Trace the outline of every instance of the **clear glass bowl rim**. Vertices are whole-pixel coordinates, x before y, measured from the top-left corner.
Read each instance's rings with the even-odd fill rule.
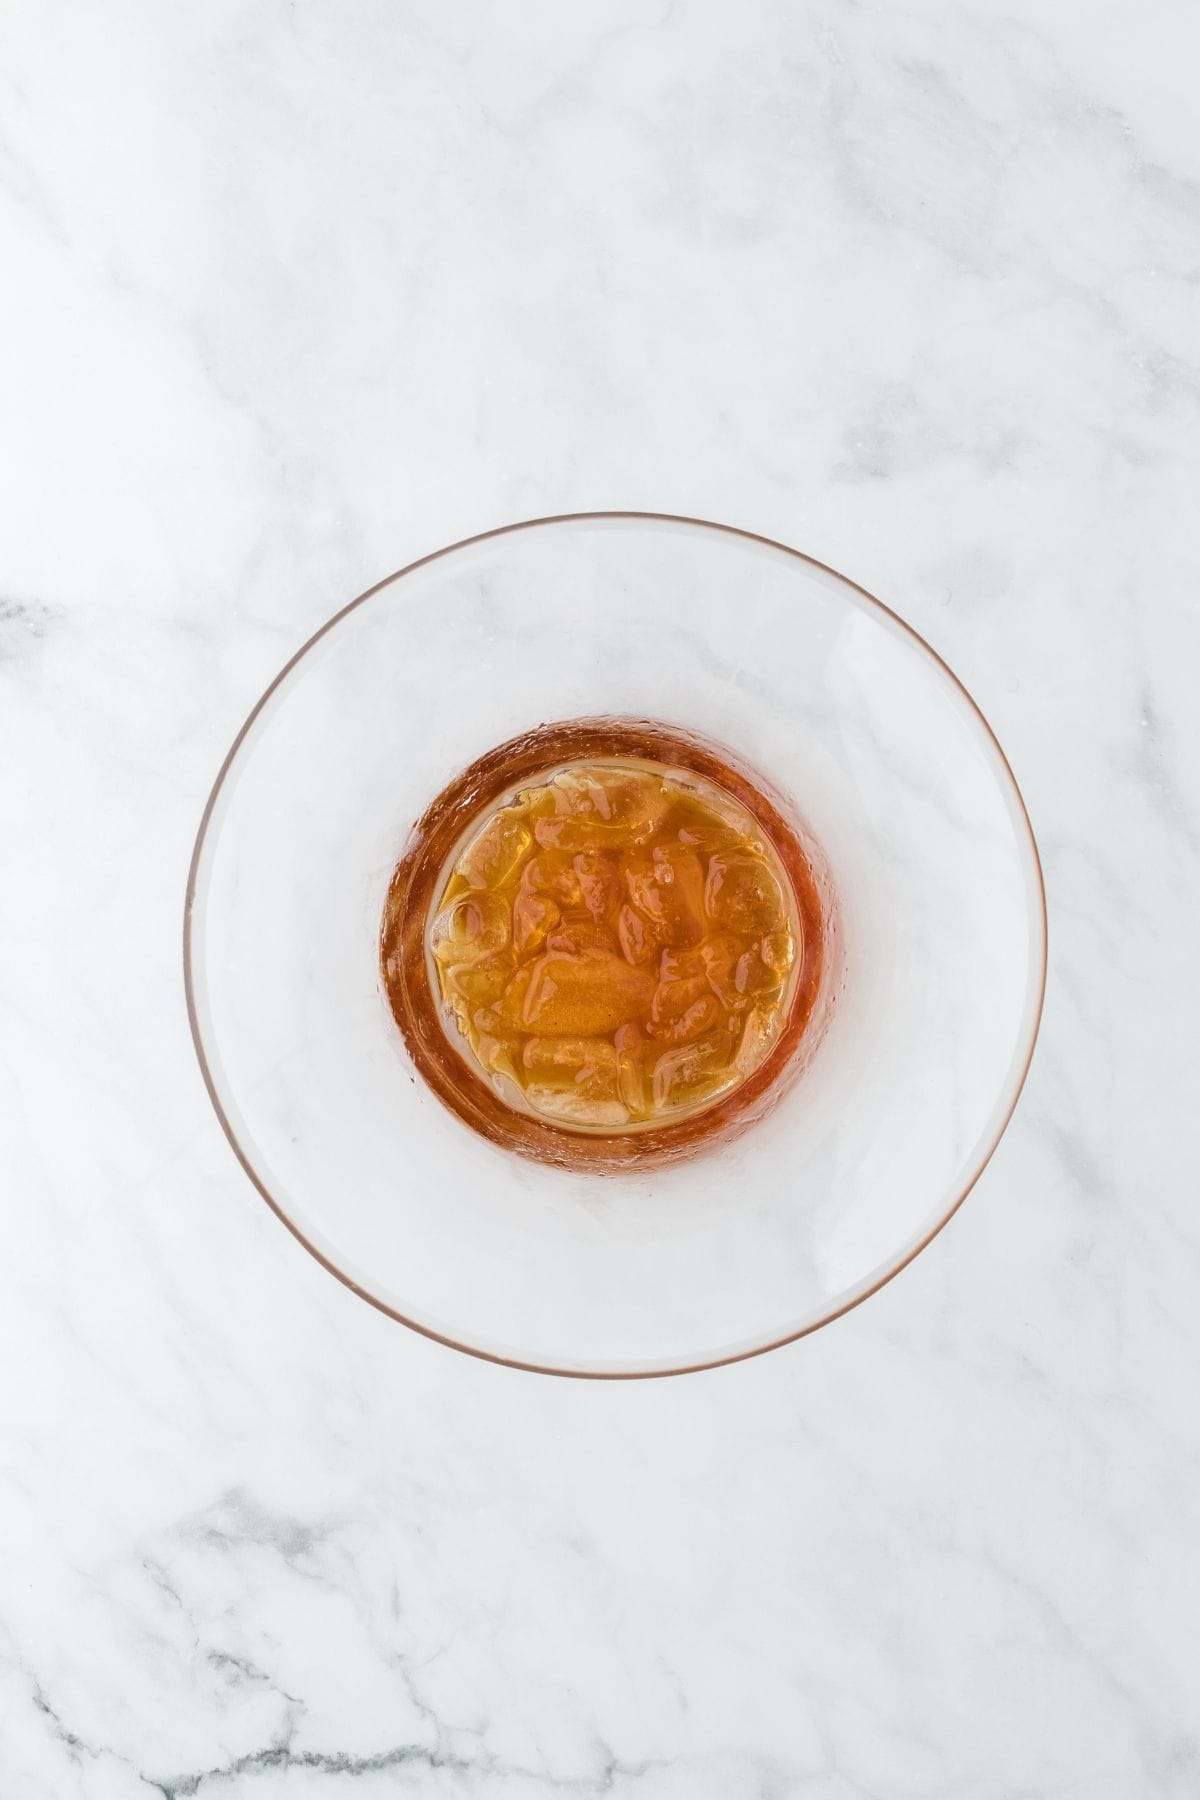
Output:
[[[840,571],[782,541],[751,530],[689,515],[629,509],[610,509],[543,515],[478,532],[420,557],[380,580],[334,613],[285,662],[252,707],[224,757],[201,816],[189,866],[183,921],[183,977],[189,1029],[208,1097],[227,1140],[253,1186],[281,1222],[320,1265],[357,1296],[382,1313],[427,1338],[478,1359],[528,1372],[574,1379],[618,1381],[658,1378],[698,1372],[758,1357],[807,1336],[849,1313],[883,1288],[929,1246],[965,1201],[990,1161],[1011,1120],[1029,1072],[1043,1015],[1048,965],[1048,914],[1043,870],[1029,814],[1009,760],[983,712],[963,682],[921,634],[883,601]],[[869,1284],[843,1298],[822,1315],[764,1341],[713,1357],[668,1367],[610,1370],[559,1367],[503,1355],[431,1328],[372,1294],[308,1239],[259,1174],[223,1106],[204,1043],[196,1001],[192,932],[198,880],[208,833],[220,795],[248,735],[277,691],[316,645],[345,618],[387,588],[431,564],[481,543],[541,528],[608,523],[677,525],[716,533],[774,550],[835,579],[871,611],[909,638],[965,702],[996,757],[1013,806],[1015,822],[1026,841],[1034,882],[1029,896],[1032,949],[1023,1040],[1016,1047],[1006,1083],[1008,1098],[964,1183],[917,1242],[907,1244]]]

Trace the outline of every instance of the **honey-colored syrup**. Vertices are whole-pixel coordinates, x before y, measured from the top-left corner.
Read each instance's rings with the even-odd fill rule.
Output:
[[[544,1160],[601,1167],[682,1153],[750,1118],[792,1057],[813,1008],[821,966],[822,916],[810,866],[782,812],[733,765],[689,735],[639,723],[587,721],[545,728],[490,754],[450,786],[421,821],[388,891],[381,962],[389,1001],[417,1065],[443,1100],[489,1137]]]
[[[756,822],[746,811],[701,778],[652,763],[582,761],[497,803],[454,860],[430,926],[429,943],[443,1002],[475,1063],[509,1102],[576,1129],[628,1129],[698,1108],[758,1067],[778,1034],[797,948],[798,925],[785,874]]]

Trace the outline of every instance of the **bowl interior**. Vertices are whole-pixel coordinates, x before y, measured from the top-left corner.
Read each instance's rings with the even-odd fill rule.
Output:
[[[405,1321],[478,1353],[572,1374],[659,1373],[726,1360],[788,1339],[836,1315],[899,1268],[948,1216],[984,1165],[1011,1111],[1033,1048],[1044,978],[1044,908],[1036,852],[1021,800],[1001,752],[968,696],[919,638],[852,584],[790,550],[719,527],[632,514],[537,522],[468,542],[396,576],[338,616],[286,669],[253,714],[224,767],[200,833],[189,894],[186,963],[193,1027],[214,1101],[246,1167],[287,1223],[344,1279]],[[444,1110],[412,1070],[380,989],[376,948],[386,886],[412,823],[448,779],[488,748],[542,721],[597,714],[641,716],[684,727],[730,747],[787,795],[825,857],[836,892],[840,966],[835,1004],[807,1070],[777,1108],[741,1139],[677,1167],[611,1177],[563,1173],[496,1150]]]

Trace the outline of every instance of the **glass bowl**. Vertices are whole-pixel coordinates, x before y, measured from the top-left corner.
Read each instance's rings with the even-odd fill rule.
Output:
[[[793,549],[726,526],[651,514],[596,513],[537,520],[482,534],[412,564],[345,607],[292,658],[260,699],[226,757],[200,824],[186,895],[184,962],[189,1018],[205,1081],[222,1126],[253,1184],[302,1243],[355,1292],[401,1322],[464,1351],[541,1372],[600,1377],[659,1376],[726,1363],[791,1341],[837,1317],[880,1287],[927,1244],[970,1191],[1007,1125],[1030,1063],[1045,988],[1046,908],[1036,845],[1014,777],[984,718],[950,670],[908,626],[855,584]],[[450,779],[485,751],[545,721],[602,715],[654,719],[728,747],[783,794],[824,858],[832,887],[837,983],[801,1077],[745,1135],[679,1164],[595,1175],[541,1165],[490,1144],[442,1106],[409,1062],[380,985],[378,943],[384,895],[413,823]]]

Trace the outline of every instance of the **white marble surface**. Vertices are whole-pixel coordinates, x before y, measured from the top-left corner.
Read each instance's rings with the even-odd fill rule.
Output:
[[[0,989],[5,1245],[0,1313],[0,1789],[6,1800],[614,1796],[614,1800],[1191,1799],[1200,1791],[1200,1473],[1195,908],[1200,859],[1196,482],[1200,447],[1200,138],[1194,94],[1200,15],[1183,0],[927,0],[883,10],[837,0],[364,7],[219,0],[206,8],[11,0],[0,18],[0,832]],[[967,1207],[918,1263],[858,1312],[793,1349],[702,1378],[615,1387],[544,1380],[473,1362],[405,1333],[343,1291],[289,1239],[248,1187],[209,1114],[183,1019],[179,944],[183,881],[199,810],[225,746],[266,679],[329,611],[394,567],[444,542],[517,516],[615,504],[709,515],[787,539],[844,569],[907,614],[969,682],[1009,749],[1041,837],[1052,909],[1052,978],[1041,1044],[1019,1117]]]

